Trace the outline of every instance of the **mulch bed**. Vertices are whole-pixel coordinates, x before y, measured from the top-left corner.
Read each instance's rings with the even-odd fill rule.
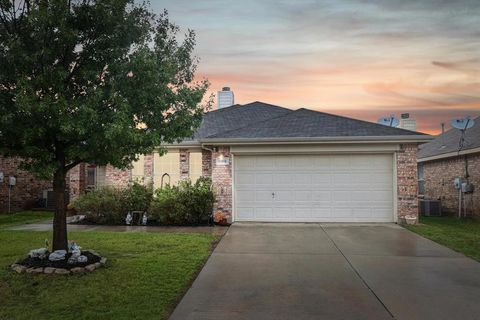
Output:
[[[28,268],[46,268],[44,267],[60,268],[69,270],[73,268],[80,267],[84,267],[88,265],[93,264],[101,261],[101,257],[88,251],[82,251],[82,255],[85,255],[87,258],[87,262],[83,263],[68,264],[67,262],[69,257],[71,256],[71,253],[67,253],[65,260],[55,261],[51,261],[47,259],[31,258],[29,257],[16,263],[24,266]]]

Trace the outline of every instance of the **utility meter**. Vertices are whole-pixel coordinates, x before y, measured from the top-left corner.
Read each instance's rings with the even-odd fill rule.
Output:
[[[454,185],[455,189],[459,190],[460,188],[461,190],[462,182],[463,182],[461,177],[456,177],[454,180]]]
[[[16,177],[12,176],[10,176],[9,179],[8,184],[9,182],[9,186],[15,186],[16,184]]]
[[[3,183],[4,178],[4,174],[3,171],[0,171],[0,183]]]
[[[474,186],[470,183],[465,182],[463,183],[462,184],[462,192],[465,193],[473,193],[474,189]]]

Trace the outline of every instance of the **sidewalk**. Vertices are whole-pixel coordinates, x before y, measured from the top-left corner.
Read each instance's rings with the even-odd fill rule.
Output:
[[[228,229],[228,227],[216,226],[181,227],[169,226],[125,226],[90,225],[72,224],[67,224],[67,231],[80,232],[104,231],[109,232],[149,232],[156,233],[160,232],[167,233],[202,233],[219,235],[223,235]],[[52,220],[47,220],[42,222],[17,226],[9,228],[9,230],[32,231],[52,231]]]

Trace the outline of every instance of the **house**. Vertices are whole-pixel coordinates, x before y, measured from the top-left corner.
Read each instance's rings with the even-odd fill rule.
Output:
[[[474,186],[473,193],[468,193],[464,195],[467,214],[480,216],[480,177],[480,117],[474,119],[475,124],[472,128],[465,131],[464,142],[462,148],[460,148],[460,143],[462,136],[461,131],[453,128],[438,136],[433,140],[427,143],[420,145],[418,153],[418,167],[420,187],[420,192],[426,199],[440,199],[443,214],[457,214],[459,205],[459,190],[455,188],[454,183],[455,178],[459,177],[466,181],[468,175],[468,182]]]
[[[166,146],[168,152],[161,157],[157,152],[140,157],[131,170],[123,171],[107,166],[92,168],[89,174],[87,164],[70,174],[71,185],[80,171],[85,186],[87,177],[91,177],[91,183],[123,185],[132,180],[151,182],[156,187],[186,179],[196,180],[200,176],[211,176],[217,196],[216,210],[225,212],[231,221],[305,222],[402,222],[405,215],[417,215],[417,145],[430,140],[430,136],[420,133],[306,109],[293,110],[260,102],[254,102],[243,105],[234,105],[206,113],[202,123],[194,137],[175,145]]]
[[[38,206],[43,197],[43,191],[51,188],[52,184],[51,181],[43,180],[37,178],[30,172],[21,169],[20,164],[21,160],[19,158],[11,157],[5,157],[0,155],[0,212],[16,211],[24,209],[27,209]],[[14,185],[10,185],[10,177],[15,178]]]

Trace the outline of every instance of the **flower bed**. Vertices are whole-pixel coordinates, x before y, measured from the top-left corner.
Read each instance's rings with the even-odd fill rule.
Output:
[[[212,215],[215,198],[210,178],[201,177],[194,183],[187,180],[173,186],[168,185],[161,189],[153,190],[152,186],[145,186],[135,183],[123,189],[109,187],[99,188],[76,198],[71,205],[71,209],[81,216],[86,216],[80,223],[115,225],[141,223],[147,225],[172,225],[179,226],[186,225],[191,226],[212,224],[213,219]]]

